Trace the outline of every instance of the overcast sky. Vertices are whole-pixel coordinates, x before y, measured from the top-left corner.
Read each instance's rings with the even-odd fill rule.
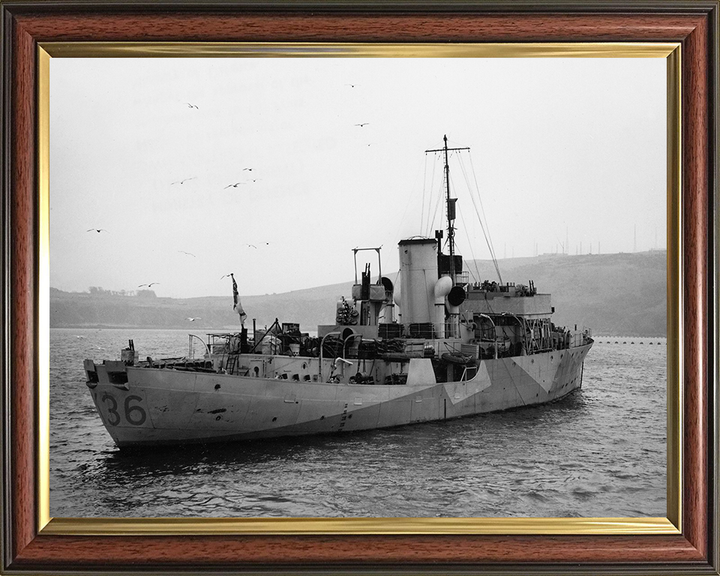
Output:
[[[438,196],[443,190],[440,158],[424,150],[441,147],[444,133],[453,147],[471,147],[451,157],[451,184],[458,199],[457,251],[467,258],[490,258],[477,218],[481,200],[498,259],[562,251],[567,238],[567,253],[642,251],[666,246],[666,68],[664,59],[448,59],[314,58],[128,59],[50,59],[50,286],[69,291],[86,291],[90,286],[131,291],[151,281],[158,296],[185,297],[230,294],[227,272],[235,272],[241,295],[273,293],[350,280],[355,276],[351,248],[382,246],[383,274],[396,277],[398,240],[444,227]]]

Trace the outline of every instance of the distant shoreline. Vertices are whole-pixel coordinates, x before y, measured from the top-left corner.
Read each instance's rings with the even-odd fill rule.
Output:
[[[637,338],[663,337],[667,336],[667,254],[664,250],[636,253],[521,258],[502,261],[503,279],[519,283],[533,281],[540,294],[551,294],[554,309],[553,322],[559,326],[576,326],[590,329],[596,338],[615,338],[619,334]],[[222,297],[171,298],[159,296],[151,289],[132,294],[94,288],[88,292],[68,292],[50,288],[50,324],[52,328],[85,329],[166,329],[202,332],[223,331],[239,331],[239,317],[233,310],[232,294]],[[246,326],[252,330],[254,320],[259,330],[278,321],[299,324],[302,332],[315,331],[318,325],[334,324],[337,301],[343,296],[349,299],[353,281],[338,284],[326,285],[296,291],[258,296],[241,296],[242,305],[247,315]],[[492,278],[496,273],[491,263],[479,260],[464,262],[464,268],[473,272],[473,278]]]

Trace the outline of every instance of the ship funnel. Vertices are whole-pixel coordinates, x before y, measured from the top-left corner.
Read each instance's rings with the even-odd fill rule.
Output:
[[[399,242],[400,269],[400,282],[402,286],[402,302],[403,324],[427,324],[434,323],[435,296],[434,291],[438,276],[437,251],[437,243],[436,239],[420,238],[403,240]]]

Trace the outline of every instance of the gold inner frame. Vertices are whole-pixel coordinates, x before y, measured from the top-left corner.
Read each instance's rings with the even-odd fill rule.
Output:
[[[223,43],[48,42],[39,44],[37,64],[38,79],[37,152],[39,234],[38,295],[38,450],[37,455],[38,531],[45,535],[129,535],[252,534],[281,535],[304,534],[568,534],[593,535],[648,534],[679,534],[682,529],[682,381],[682,290],[681,185],[682,179],[681,130],[681,43],[571,43],[437,44]],[[140,518],[51,518],[49,511],[49,116],[50,61],[51,57],[65,58],[216,57],[336,57],[531,58],[546,57],[581,58],[665,58],[667,62],[667,329],[667,518],[661,518],[247,518]]]

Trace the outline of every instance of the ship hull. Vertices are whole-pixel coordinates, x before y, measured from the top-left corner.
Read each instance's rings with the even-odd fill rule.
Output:
[[[482,360],[473,376],[447,382],[436,382],[430,359],[418,358],[411,361],[407,384],[391,385],[296,381],[132,366],[124,368],[127,382],[115,380],[105,364],[95,366],[96,382],[90,383],[92,396],[104,425],[115,442],[120,448],[172,444],[223,442],[275,437],[330,433],[341,433],[455,418],[555,401],[581,387],[583,362],[593,343],[531,355]]]

